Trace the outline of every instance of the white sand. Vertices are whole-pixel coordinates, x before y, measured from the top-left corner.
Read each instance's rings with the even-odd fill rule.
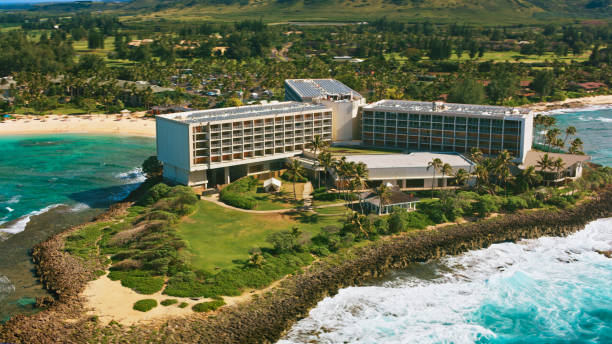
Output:
[[[45,116],[19,116],[15,119],[10,119],[0,123],[0,135],[50,134],[57,133],[80,133],[103,134],[112,134],[130,136],[138,136],[155,137],[156,128],[154,119],[135,115],[124,117],[117,115],[82,115],[76,116],[54,115],[49,115]]]
[[[563,101],[537,103],[525,106],[535,111],[544,111],[563,108],[579,108],[600,105],[607,105],[612,104],[612,95],[598,95],[600,96],[585,97],[581,98],[567,99]]]
[[[149,323],[158,321],[162,321],[169,318],[197,314],[192,311],[191,307],[198,303],[211,300],[205,299],[195,301],[188,298],[180,298],[161,294],[161,291],[151,295],[147,295],[139,294],[132,290],[122,286],[120,281],[112,281],[105,275],[96,280],[89,282],[82,295],[86,299],[85,306],[88,310],[88,314],[93,315],[97,315],[103,324],[108,324],[112,319],[127,326],[137,323]],[[147,312],[141,312],[133,309],[134,303],[143,299],[154,299],[158,302],[158,306]],[[160,302],[167,299],[177,299],[178,303],[168,306],[162,306]],[[182,302],[186,302],[190,305],[184,308],[177,307]]]

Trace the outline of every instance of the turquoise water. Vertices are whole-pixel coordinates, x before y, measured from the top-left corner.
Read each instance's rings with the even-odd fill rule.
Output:
[[[46,293],[33,274],[33,267],[28,252],[33,245],[70,226],[89,221],[111,203],[123,198],[145,179],[139,167],[147,156],[155,155],[155,140],[150,138],[80,135],[41,135],[35,136],[0,136],[0,146],[2,150],[0,161],[0,321],[16,313],[33,313],[32,300]]]
[[[577,135],[584,143],[584,151],[588,154],[592,156],[592,161],[596,163],[608,166],[612,166],[612,107],[589,110],[571,110],[566,110],[551,113],[556,117],[559,128],[563,129],[571,125],[575,126],[577,130]]]
[[[71,135],[37,136],[0,137],[0,146],[3,152],[3,157],[0,161],[0,222],[8,222],[21,219],[15,223],[7,224],[0,230],[14,234],[23,230],[29,214],[38,214],[60,204],[72,205],[76,209],[87,207],[103,207],[125,196],[132,186],[144,180],[138,168],[144,159],[155,152],[154,140],[145,138]]]
[[[278,344],[303,343],[355,343],[366,344],[443,343],[612,343],[612,260],[596,252],[612,250],[612,219],[602,219],[591,223],[583,230],[567,238],[546,238],[494,245],[486,249],[469,252],[463,255],[413,265],[407,269],[393,272],[384,280],[365,286],[342,289],[337,295],[323,300],[310,312],[308,317],[298,322]],[[589,110],[558,111],[554,113],[561,128],[574,125],[585,145],[584,149],[596,163],[612,166],[612,108],[598,108]]]

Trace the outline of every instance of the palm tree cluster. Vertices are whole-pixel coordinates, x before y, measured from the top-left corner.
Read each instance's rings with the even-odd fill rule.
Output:
[[[502,151],[497,157],[484,157],[481,151],[477,149],[473,149],[470,154],[470,158],[476,165],[474,175],[476,178],[476,185],[477,189],[487,192],[491,194],[495,194],[495,186],[503,186],[504,190],[507,190],[508,186],[515,178],[511,171],[512,167],[516,165],[513,161],[513,156],[506,150]]]
[[[542,156],[537,162],[536,165],[545,175],[549,172],[554,172],[555,180],[559,180],[561,171],[565,170],[565,164],[562,158],[559,157],[556,159],[551,158],[548,153]]]
[[[576,128],[572,126],[567,127],[563,132],[556,126],[557,124],[555,117],[538,114],[534,118],[534,122],[537,133],[545,132],[544,137],[539,139],[545,144],[547,152],[551,152],[553,148],[562,151],[567,151],[572,154],[585,154],[582,152],[583,144],[581,139],[575,136],[577,132]]]

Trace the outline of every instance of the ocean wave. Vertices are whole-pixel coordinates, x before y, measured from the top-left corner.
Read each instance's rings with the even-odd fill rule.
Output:
[[[115,177],[121,180],[125,183],[141,183],[145,181],[146,177],[141,167],[137,167],[127,172],[118,173]]]
[[[37,211],[34,211],[18,219],[13,222],[9,223],[9,226],[1,228],[0,227],[0,231],[11,234],[16,234],[20,232],[24,231],[32,216],[40,215],[52,209],[64,205],[62,204],[54,204],[46,207]]]
[[[579,120],[585,122],[592,122],[597,121],[607,123],[612,123],[612,118],[604,117],[594,117],[581,115],[576,118]]]
[[[492,245],[486,249],[471,251],[464,254],[418,265],[434,269],[433,278],[418,278],[414,274],[398,277],[375,286],[344,288],[335,296],[323,300],[310,313],[308,317],[298,322],[279,344],[312,342],[323,343],[462,343],[487,342],[533,342],[538,343],[574,341],[582,342],[585,325],[591,329],[591,338],[610,338],[612,331],[609,316],[612,305],[612,289],[608,287],[612,274],[612,260],[596,252],[612,250],[612,219],[601,219],[589,224],[581,231],[565,238],[551,237]]]
[[[71,213],[72,212],[78,212],[84,210],[92,208],[88,205],[84,203],[78,203],[74,205],[70,208]]]
[[[579,108],[569,108],[557,109],[544,112],[543,114],[548,115],[555,115],[568,113],[581,112],[599,111],[600,110],[612,109],[612,104],[607,104],[609,105],[597,105],[587,106]]]
[[[15,292],[15,287],[7,276],[0,275],[0,301],[1,301],[9,295]]]
[[[4,202],[4,204],[16,204],[20,201],[21,197],[20,195],[16,195],[16,196],[11,197],[8,201]]]

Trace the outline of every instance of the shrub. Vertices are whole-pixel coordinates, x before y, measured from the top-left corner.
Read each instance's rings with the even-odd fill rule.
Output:
[[[274,250],[277,254],[285,252],[295,251],[299,249],[300,247],[298,240],[300,233],[295,227],[292,231],[285,231],[272,233],[267,236],[266,241],[272,244]]]
[[[178,218],[175,214],[162,210],[154,210],[143,217],[144,220],[163,220],[168,222],[169,223],[176,223],[178,222]]]
[[[446,215],[446,211],[443,207],[441,202],[438,200],[421,200],[417,205],[417,209],[428,216],[429,219],[435,223],[443,223],[448,221]]]
[[[150,188],[147,192],[143,198],[141,202],[144,205],[150,205],[155,203],[161,199],[167,197],[172,189],[171,187],[163,183],[159,183]]]
[[[401,208],[396,208],[390,216],[388,220],[390,233],[396,233],[410,229],[423,229],[432,224],[433,223],[426,214],[419,212],[414,212],[416,211],[409,212],[405,209]]]
[[[546,203],[557,207],[563,209],[571,205],[572,204],[568,199],[567,197],[561,196],[552,196]]]
[[[145,299],[137,301],[133,306],[133,309],[138,311],[145,312],[146,312],[156,307],[157,307],[157,301],[153,299]]]
[[[164,306],[168,306],[179,303],[178,302],[178,300],[174,299],[166,299],[160,302],[160,304]]]
[[[326,193],[327,191],[327,187],[323,186],[324,187],[319,187],[314,189],[312,193],[313,195],[316,194]]]
[[[293,174],[289,171],[285,171],[281,176],[282,179],[288,182],[293,182]],[[295,182],[301,183],[305,183],[309,181],[308,180],[307,178],[303,176],[298,176],[300,177],[296,178]]]
[[[510,196],[504,199],[502,206],[502,209],[509,212],[513,212],[517,210],[524,209],[528,208],[528,204],[526,200],[520,197],[516,196]]]
[[[491,213],[499,211],[499,205],[496,198],[490,195],[484,195],[478,197],[477,201],[472,204],[473,212],[478,213],[480,217],[485,217]]]
[[[180,308],[186,308],[189,304],[186,302],[182,302],[177,306]]]
[[[329,249],[327,247],[323,246],[315,245],[317,246],[313,246],[310,248],[310,252],[315,255],[321,257],[325,257],[329,255],[330,253]]]
[[[114,280],[120,280],[122,285],[131,289],[141,294],[153,294],[161,290],[164,284],[164,279],[161,277],[152,277],[149,272],[139,270],[125,271],[118,271],[114,270],[109,273],[109,279]]]
[[[229,191],[226,191],[225,189],[220,192],[220,200],[227,204],[238,208],[250,210],[255,208],[257,204],[256,200],[250,197]]]
[[[196,304],[192,307],[192,310],[196,312],[204,312],[213,311],[226,304],[225,303],[222,299],[220,300],[214,300],[209,302],[205,302]]]

